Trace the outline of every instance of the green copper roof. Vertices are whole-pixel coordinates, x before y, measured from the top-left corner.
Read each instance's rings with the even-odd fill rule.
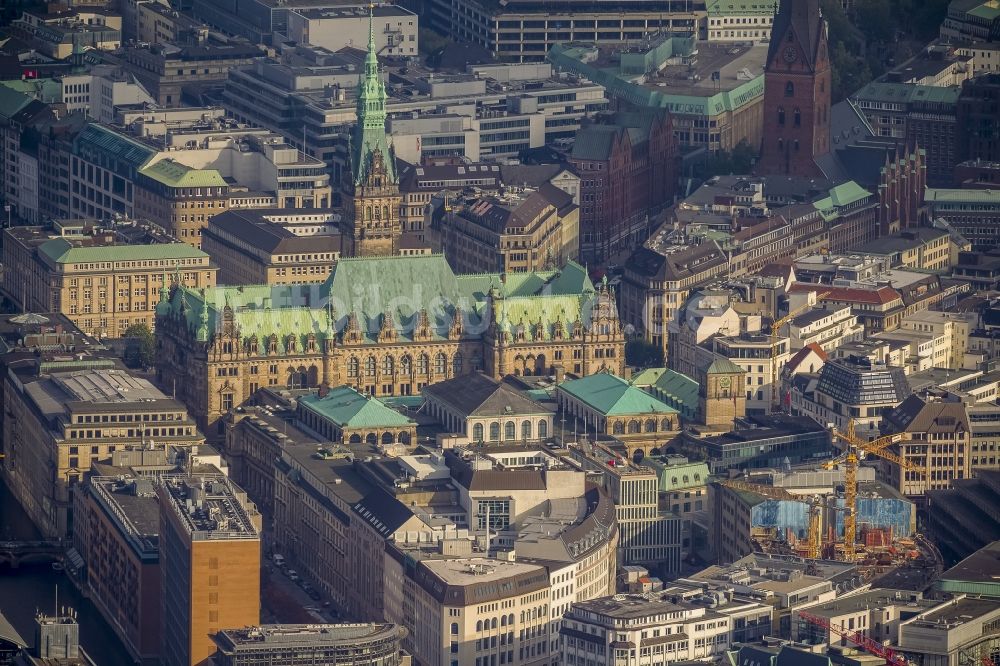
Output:
[[[99,262],[112,262],[150,260],[168,260],[202,258],[208,257],[204,252],[185,243],[167,243],[143,245],[117,245],[77,246],[63,238],[56,238],[41,244],[37,249],[40,253],[54,262],[64,264]]]
[[[685,417],[692,418],[697,414],[699,385],[696,381],[685,375],[666,368],[649,368],[634,376],[631,381],[632,385],[643,389],[657,397],[676,409]]]
[[[74,153],[98,159],[98,155],[105,159],[114,159],[123,162],[133,169],[137,170],[147,163],[156,153],[155,149],[112,130],[91,122],[74,138]]]
[[[498,274],[456,275],[442,255],[410,256],[349,258],[338,261],[326,283],[309,285],[216,287],[203,290],[176,289],[160,314],[183,313],[191,330],[201,328],[202,303],[208,301],[208,331],[218,330],[226,307],[231,308],[233,321],[245,341],[255,335],[265,355],[264,338],[274,335],[278,340],[279,354],[289,335],[298,336],[300,345],[311,332],[319,341],[345,331],[353,315],[365,343],[375,344],[384,327],[391,325],[400,340],[411,339],[424,312],[432,340],[446,338],[459,312],[465,336],[480,336],[494,312],[487,312],[491,289],[495,294],[495,311],[509,333],[523,320],[527,340],[537,333],[537,323],[542,322],[546,339],[555,333],[556,320],[560,318],[567,336],[571,325],[578,320],[585,324],[594,296],[594,287],[582,266],[572,262],[559,271],[508,274],[504,283]]]
[[[968,15],[983,19],[990,21],[996,20],[1000,15],[1000,6],[998,6],[994,3],[987,3],[985,2],[977,6],[967,12]]]
[[[928,188],[925,192],[925,201],[942,204],[949,203],[988,203],[1000,206],[1000,190],[994,189],[960,189]]]
[[[558,386],[558,390],[566,393],[606,416],[646,414],[676,414],[677,410],[619,377],[606,373],[599,373],[582,378],[566,381]]]
[[[5,86],[0,86],[0,117],[10,118],[26,106],[32,101],[31,97],[11,87]]]
[[[62,102],[62,83],[58,80],[47,78],[45,79],[36,79],[10,80],[0,81],[0,85],[4,86],[29,96],[30,97],[47,104]]]
[[[708,463],[703,462],[692,462],[673,465],[669,465],[655,457],[648,457],[643,460],[643,464],[655,469],[659,477],[659,491],[664,492],[669,492],[706,485],[709,475]]]
[[[878,81],[868,84],[851,96],[852,100],[870,100],[897,103],[922,102],[922,101],[949,104],[956,103],[961,93],[961,86],[933,86],[908,83],[893,83]]]
[[[299,398],[299,404],[304,408],[333,423],[339,427],[355,429],[363,428],[404,427],[415,425],[413,421],[400,413],[386,406],[377,399],[366,396],[347,386],[341,386],[330,390],[324,398],[313,394]]]
[[[352,135],[351,155],[352,163],[352,174],[355,186],[367,183],[373,171],[377,170],[376,162],[380,160],[390,183],[398,183],[394,153],[388,139],[385,128],[387,95],[385,85],[380,76],[374,33],[374,23],[370,8],[370,27],[368,48],[364,65],[365,69],[364,75],[359,82],[357,102],[357,124]]]
[[[732,374],[745,372],[742,368],[731,361],[727,358],[722,356],[716,355],[715,359],[711,363],[706,370],[706,374]]]
[[[140,169],[139,173],[168,186],[175,188],[215,187],[223,187],[228,184],[216,169],[195,169],[182,164],[172,159],[164,159]]]
[[[736,16],[768,14],[773,15],[777,12],[778,4],[776,0],[709,0],[706,4],[707,13],[710,17],[717,16]]]
[[[839,209],[856,203],[873,196],[872,194],[853,181],[848,181],[832,188],[828,197],[814,202],[813,206],[820,211],[824,218],[829,220],[839,216]]]

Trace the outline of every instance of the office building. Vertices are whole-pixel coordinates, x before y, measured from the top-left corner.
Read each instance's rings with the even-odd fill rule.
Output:
[[[557,272],[507,274],[505,283],[499,275],[456,275],[441,255],[340,259],[325,283],[308,286],[219,287],[200,291],[180,286],[165,294],[157,307],[160,381],[177,385],[178,397],[191,405],[192,413],[216,435],[219,418],[244,402],[261,386],[309,387],[350,385],[371,396],[413,395],[428,384],[479,370],[497,379],[525,367],[529,358],[538,374],[555,374],[557,366],[580,377],[606,369],[621,373],[624,361],[624,339],[617,317],[614,294],[606,285],[593,286],[581,265],[570,263]],[[432,308],[443,301],[449,303],[444,319]],[[488,308],[491,321],[483,326]],[[217,352],[206,353],[204,343]]]
[[[390,4],[368,7],[362,4],[354,6],[338,6],[332,2],[328,6],[296,7],[294,1],[287,14],[287,39],[300,43],[309,44],[335,52],[347,47],[364,48],[367,43],[369,32],[369,14],[373,17],[376,51],[382,57],[395,57],[416,58],[418,54],[418,37],[419,19],[418,15],[402,7]]]
[[[737,419],[734,430],[722,434],[699,437],[697,433],[684,431],[674,448],[686,454],[707,460],[712,473],[722,473],[731,468],[780,468],[787,462],[794,464],[829,457],[831,450],[831,438],[827,429],[812,418],[779,414],[766,416],[748,416],[744,419]]]
[[[86,47],[106,51],[113,51],[121,46],[122,16],[104,8],[72,8],[64,6],[51,12],[43,10],[25,11],[9,27],[11,35],[20,39],[40,54],[54,60],[65,60]]]
[[[1000,122],[996,118],[994,106],[997,96],[1000,92],[1000,73],[990,73],[970,79],[962,84],[961,94],[958,99],[957,128],[958,160],[962,161],[978,159],[990,162],[1000,161],[1000,145],[998,145],[998,132],[1000,132]]]
[[[281,285],[314,283],[326,280],[340,256],[341,238],[337,223],[337,214],[325,210],[307,209],[250,209],[246,210],[232,210],[213,216],[202,232],[201,240],[204,251],[218,268],[218,283],[226,285]]]
[[[448,205],[432,223],[430,237],[431,243],[442,251],[456,270],[467,273],[499,272],[506,273],[542,270],[578,259],[580,248],[579,227],[580,207],[574,204],[572,195],[548,183],[535,190],[505,190],[495,196],[470,197]]]
[[[577,41],[606,46],[623,44],[632,41],[642,41],[660,32],[672,32],[696,35],[705,16],[705,2],[682,3],[662,1],[618,5],[601,0],[580,4],[565,2],[554,5],[532,0],[512,6],[501,6],[482,0],[465,3],[458,8],[447,0],[431,0],[425,7],[427,23],[460,42],[468,42],[482,47],[504,62],[544,62],[547,52],[563,43]]]
[[[976,251],[990,250],[1000,245],[1000,189],[945,189],[927,188],[926,201],[929,215],[934,219],[941,219],[970,242]]]
[[[148,447],[153,440],[161,446],[168,444],[190,449],[204,442],[203,438],[181,404],[165,395],[147,381],[115,368],[112,360],[85,359],[81,362],[36,360],[21,366],[7,377],[4,392],[8,413],[4,421],[6,483],[41,532],[45,537],[64,537],[71,531],[71,488],[79,483],[95,461],[105,460],[118,450]]]
[[[846,343],[861,339],[864,334],[864,329],[853,314],[851,306],[832,306],[828,308],[815,308],[793,318],[787,323],[787,328],[791,350],[799,350],[815,344],[825,353],[829,353]]]
[[[966,575],[975,570],[971,564],[977,561],[981,567],[977,570],[984,573],[989,570],[990,544],[1000,539],[1000,514],[997,510],[1000,500],[1000,474],[994,457],[993,469],[980,468],[975,471],[973,478],[951,480],[951,489],[933,490],[925,492],[928,509],[928,531],[948,563],[967,558],[971,559],[970,566],[964,569]],[[938,584],[941,588],[951,592],[959,591],[976,593],[989,582],[970,581],[959,584]],[[982,557],[974,558],[976,552],[982,552]]]
[[[654,666],[665,666],[670,664],[700,662],[727,653],[735,639],[737,622],[742,629],[749,622],[767,622],[770,608],[748,598],[734,597],[732,591],[709,591],[707,600],[700,590],[673,585],[663,592],[644,595],[620,595],[575,603],[563,619],[561,654],[564,663],[592,663],[607,666],[632,660],[636,663]]]
[[[175,45],[162,43],[128,45],[121,50],[122,66],[137,79],[160,106],[177,107],[183,106],[183,90],[185,86],[209,84],[219,86],[227,79],[230,70],[251,65],[255,59],[263,57],[266,52],[250,43],[232,42]]]
[[[793,385],[791,397],[791,413],[813,418],[820,423],[832,423],[837,429],[844,430],[851,421],[862,435],[876,430],[885,412],[894,408],[910,396],[911,390],[902,367],[894,367],[866,358],[852,357],[828,360],[820,370],[818,380],[803,387]]]
[[[136,225],[123,225],[102,229],[100,223],[68,220],[51,229],[39,227],[12,227],[4,231],[4,267],[8,275],[19,275],[18,281],[6,280],[3,286],[4,295],[24,310],[39,312],[59,312],[66,315],[85,333],[103,338],[119,338],[130,325],[145,324],[152,328],[159,291],[173,283],[199,288],[214,286],[218,269],[204,252],[149,228]]]
[[[935,271],[949,269],[952,264],[957,262],[957,253],[959,248],[946,230],[927,227],[908,228],[890,236],[886,236],[852,248],[852,252],[874,257],[886,257],[891,267],[911,268]]]
[[[74,524],[73,543],[86,564],[85,584],[92,601],[133,659],[144,664],[157,664],[161,647],[160,565],[159,560],[159,505],[151,480],[132,476],[99,477],[93,476],[74,493]]]
[[[593,40],[553,45],[547,59],[561,68],[604,86],[609,97],[625,101],[641,109],[664,109],[670,112],[674,132],[681,147],[729,151],[744,141],[752,146],[760,145],[763,122],[765,65],[769,48],[763,44],[699,43],[694,36],[675,33],[654,34],[633,47],[594,45]]]
[[[153,220],[164,227],[172,236],[197,248],[201,246],[202,231],[213,216],[226,210],[230,197],[230,186],[217,169],[195,169],[169,158],[164,159],[138,170],[135,183],[134,208],[136,215]]]
[[[975,596],[959,595],[900,623],[898,640],[899,652],[909,658],[920,657],[926,661],[933,659],[941,663],[956,664],[967,661],[984,663],[995,660],[1000,651],[1000,641],[994,628],[1000,620],[1000,600],[979,598]]]
[[[218,651],[211,657],[215,666],[252,666],[265,662],[274,666],[310,666],[318,660],[340,666],[408,666],[408,657],[400,654],[400,643],[407,630],[392,624],[316,624],[302,625],[287,624],[283,625],[265,625],[223,630],[213,636]]]
[[[160,530],[159,543],[161,563],[162,636],[161,663],[167,666],[193,666],[204,663],[217,649],[211,637],[227,626],[258,626],[260,619],[261,516],[244,493],[222,474],[201,475],[169,475],[162,478],[156,490],[160,506]]]
[[[640,564],[655,567],[664,577],[680,573],[682,559],[688,555],[689,544],[684,544],[682,537],[683,520],[674,513],[659,509],[659,477],[655,470],[615,454],[610,448],[597,444],[573,449],[570,454],[584,469],[601,475],[605,487],[614,504],[619,526],[618,560],[619,566]]]
[[[566,160],[580,176],[580,253],[585,260],[599,262],[619,252],[636,247],[651,234],[650,214],[670,203],[677,186],[677,165],[678,153],[671,114],[650,109],[639,112],[619,113],[604,122],[583,127],[576,135]]]
[[[707,42],[769,42],[773,25],[777,7],[777,0],[770,2],[758,2],[754,0],[737,2],[728,2],[724,0],[710,0],[706,2],[707,16],[706,22],[707,30]]]

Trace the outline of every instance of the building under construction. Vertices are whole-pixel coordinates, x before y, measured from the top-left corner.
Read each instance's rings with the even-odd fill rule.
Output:
[[[801,467],[787,470],[758,470],[747,476],[714,484],[715,533],[719,560],[725,562],[734,561],[752,552],[768,552],[847,560],[843,543],[845,524],[850,522],[844,489],[846,470],[839,468]],[[863,466],[856,469],[856,489],[854,501],[855,547],[857,561],[875,560],[891,562],[895,550],[914,534],[916,527],[916,506],[893,489],[875,480],[875,469]]]

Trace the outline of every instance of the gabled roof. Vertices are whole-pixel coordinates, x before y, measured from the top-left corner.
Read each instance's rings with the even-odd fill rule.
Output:
[[[918,395],[911,395],[885,416],[886,422],[892,426],[892,432],[943,433],[953,433],[960,430],[968,432],[970,428],[967,411],[963,403],[927,399]]]
[[[298,403],[311,411],[343,428],[363,428],[404,427],[416,424],[402,414],[386,406],[376,398],[363,395],[350,386],[340,386],[330,390],[328,394],[322,397],[312,394],[301,397]]]
[[[816,343],[810,343],[797,351],[786,363],[785,367],[788,374],[795,374],[799,365],[808,358],[810,354],[814,353],[824,362],[827,360],[828,356],[824,350]]]
[[[613,148],[624,132],[623,128],[615,125],[590,125],[580,130],[576,135],[570,157],[574,159],[600,161],[609,159],[612,153]]]
[[[414,516],[413,512],[397,499],[380,487],[356,503],[352,508],[359,519],[369,524],[383,537],[387,537],[401,527]]]
[[[559,390],[577,399],[605,416],[647,414],[677,414],[677,410],[619,377],[608,373],[599,373],[578,379],[565,381],[558,386]]]
[[[884,305],[901,298],[901,294],[896,289],[886,286],[873,289],[868,289],[848,287],[841,287],[815,283],[800,283],[793,284],[789,291],[793,293],[822,292],[827,294],[820,299],[835,302],[859,302]]]
[[[422,394],[434,396],[438,400],[452,406],[461,413],[468,416],[528,415],[551,414],[552,410],[529,398],[505,384],[479,372],[460,376],[446,381],[428,385],[422,389]]]

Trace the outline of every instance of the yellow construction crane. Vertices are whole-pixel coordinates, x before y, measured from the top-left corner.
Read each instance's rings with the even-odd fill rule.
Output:
[[[777,412],[780,408],[780,395],[778,383],[777,352],[777,341],[780,336],[780,331],[782,327],[794,318],[816,305],[819,300],[827,296],[831,292],[825,292],[816,296],[815,302],[809,302],[791,311],[785,316],[775,321],[771,326],[770,341],[771,393],[771,412]]]
[[[890,434],[868,442],[855,434],[853,418],[844,431],[832,428],[832,435],[844,441],[847,445],[844,454],[823,464],[824,469],[832,469],[843,462],[844,469],[845,506],[846,510],[844,522],[844,556],[846,561],[854,562],[856,557],[856,528],[857,470],[860,454],[871,454],[890,461],[907,471],[925,472],[926,471],[886,449],[897,440],[900,435]]]
[[[820,556],[821,527],[821,518],[824,505],[822,498],[812,498],[793,494],[782,488],[732,479],[718,481],[722,485],[734,489],[758,494],[771,499],[801,502],[809,504],[809,522],[807,536],[807,558],[816,559]]]

